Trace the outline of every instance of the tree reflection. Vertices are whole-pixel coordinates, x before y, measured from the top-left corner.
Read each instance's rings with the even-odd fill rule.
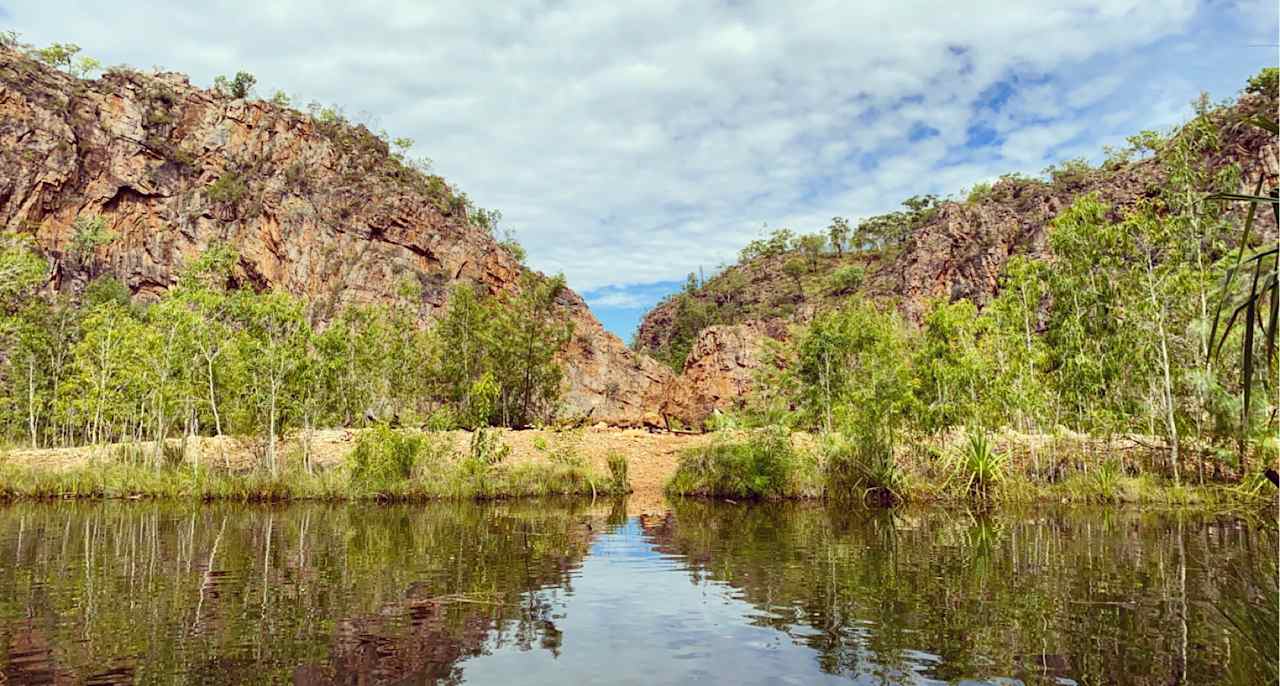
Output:
[[[1274,652],[1275,614],[1249,609],[1276,584],[1275,560],[1277,540],[1274,525],[1173,514],[1086,510],[974,513],[940,510],[873,511],[787,504],[738,507],[683,500],[669,517],[645,520],[645,531],[659,550],[684,559],[694,580],[726,583],[761,611],[755,621],[786,633],[814,650],[824,672],[891,682],[913,680],[913,673],[947,681],[1004,676],[1042,684],[1066,677],[1081,683],[1163,684],[1221,682],[1254,683],[1269,673],[1264,649],[1241,650],[1250,620]],[[1222,616],[1223,608],[1247,619],[1243,633]],[[1229,570],[1244,570],[1222,583]]]

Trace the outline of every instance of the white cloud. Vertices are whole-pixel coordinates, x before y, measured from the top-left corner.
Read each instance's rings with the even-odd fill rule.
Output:
[[[617,289],[613,289],[594,294],[587,298],[588,304],[593,307],[617,308],[622,309],[632,309],[645,307],[653,303],[655,298],[639,292]]]
[[[1095,133],[1084,124],[1122,111],[1097,138],[1143,129],[1150,108],[1189,100],[1197,89],[1225,82],[1235,89],[1247,73],[1181,75],[1187,71],[1143,52],[1189,43],[1225,66],[1242,62],[1220,39],[1226,28],[1201,24],[1204,15],[1190,0],[1066,0],[1055,3],[854,3],[825,0],[801,3],[656,1],[632,4],[584,2],[399,2],[326,4],[306,1],[180,3],[121,0],[109,4],[25,0],[8,5],[8,22],[30,42],[74,41],[105,62],[182,69],[206,85],[215,74],[254,71],[265,94],[280,87],[305,99],[344,104],[347,113],[376,112],[376,127],[417,140],[415,154],[431,157],[440,172],[483,206],[499,208],[527,248],[534,267],[567,273],[571,287],[596,292],[595,305],[628,307],[626,295],[603,286],[681,280],[684,274],[731,259],[764,223],[814,230],[837,214],[857,217],[894,207],[901,198],[920,193],[948,192],[1006,171],[1038,171],[1061,146],[1084,145]],[[979,151],[965,147],[970,127],[982,122],[1004,138]],[[1275,21],[1275,5],[1241,4],[1241,21]],[[1001,107],[984,100],[998,82],[1013,85]],[[912,127],[938,134],[910,141]]]

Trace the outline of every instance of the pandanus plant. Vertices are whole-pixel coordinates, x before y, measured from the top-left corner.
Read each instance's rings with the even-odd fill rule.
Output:
[[[1248,205],[1235,262],[1225,275],[1214,316],[1210,337],[1211,345],[1210,360],[1221,356],[1221,350],[1235,326],[1242,326],[1241,379],[1243,390],[1242,435],[1247,435],[1250,422],[1250,400],[1255,371],[1256,350],[1263,349],[1267,372],[1263,386],[1270,387],[1270,379],[1274,377],[1277,345],[1277,325],[1280,306],[1280,289],[1276,278],[1280,275],[1280,243],[1275,243],[1247,255],[1258,205],[1269,205],[1280,227],[1280,188],[1273,188],[1268,195],[1262,195],[1264,176],[1260,175],[1253,194],[1217,193],[1207,197],[1208,201],[1242,202]],[[1269,132],[1273,136],[1280,135],[1280,128],[1275,120],[1257,116],[1250,119],[1250,123]],[[1239,288],[1236,284],[1237,274],[1247,274],[1248,290]],[[1223,324],[1222,318],[1226,311],[1232,312]],[[1241,448],[1243,458],[1244,443],[1242,439]]]

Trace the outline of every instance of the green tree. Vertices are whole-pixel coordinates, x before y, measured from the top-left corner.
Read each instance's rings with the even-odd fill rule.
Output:
[[[950,303],[935,301],[925,317],[920,338],[914,349],[913,368],[917,379],[915,387],[919,403],[916,421],[924,431],[934,432],[969,423],[979,417],[981,397],[989,377],[989,363],[978,346],[986,321],[978,317],[977,308],[966,299]]]
[[[257,80],[250,72],[239,71],[230,79],[221,75],[214,78],[214,90],[226,96],[236,99],[243,99],[250,96]]]
[[[296,298],[282,291],[272,291],[262,294],[243,291],[236,293],[232,307],[233,316],[239,329],[239,352],[246,369],[249,384],[245,391],[253,406],[254,427],[266,431],[266,462],[273,475],[278,473],[277,437],[285,430],[292,409],[291,401],[305,363],[310,329],[304,316],[302,305]]]
[[[783,265],[782,268],[783,273],[795,281],[797,292],[803,297],[804,293],[802,277],[807,273],[808,269],[807,262],[802,258],[797,256],[789,258]]]
[[[836,250],[838,255],[842,257],[846,245],[851,236],[851,229],[848,220],[843,217],[837,216],[832,219],[828,227],[828,236],[832,247]]]
[[[821,234],[814,233],[800,236],[797,240],[799,251],[804,257],[808,265],[810,271],[817,271],[819,263],[827,248],[827,238]]]

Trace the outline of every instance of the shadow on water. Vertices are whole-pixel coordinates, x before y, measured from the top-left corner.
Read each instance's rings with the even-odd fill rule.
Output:
[[[297,505],[281,508],[165,503],[18,504],[0,510],[0,683],[175,683],[414,684],[495,681],[693,682],[699,680],[898,683],[1014,679],[1027,683],[1274,683],[1277,618],[1275,525],[1181,514],[1092,509],[1005,511],[979,516],[948,510],[860,511],[796,504],[733,505],[679,501],[666,516],[627,518],[621,503],[590,506],[580,500],[489,504],[443,503],[413,507]]]

